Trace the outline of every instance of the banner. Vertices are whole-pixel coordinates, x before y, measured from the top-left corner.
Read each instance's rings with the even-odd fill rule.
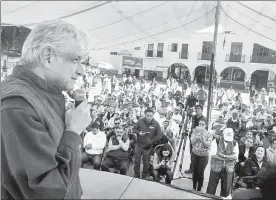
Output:
[[[143,59],[141,58],[137,58],[129,56],[123,56],[123,60],[122,62],[123,67],[139,68],[142,68],[143,66]]]

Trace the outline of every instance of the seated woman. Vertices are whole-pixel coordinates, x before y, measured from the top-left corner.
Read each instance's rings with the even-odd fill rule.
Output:
[[[254,145],[254,138],[251,136],[247,136],[244,143],[241,143],[239,146],[239,150],[238,161],[235,166],[235,173],[239,176],[245,176],[243,168],[244,168],[244,161],[245,163],[246,159],[251,158],[253,154],[255,149],[254,148],[253,143]]]
[[[263,146],[258,146],[255,151],[251,158],[247,159],[244,164],[244,175],[247,176],[255,176],[262,171],[268,170],[267,169],[269,165],[267,160],[266,159],[266,152]],[[251,179],[243,181],[247,184],[247,188],[255,188],[255,186],[253,180],[249,180]]]
[[[115,129],[115,135],[110,138],[109,142],[108,147],[105,153],[106,155],[101,167],[102,171],[110,171],[109,168],[114,168],[120,171],[120,174],[125,175],[126,175],[128,167],[128,165],[129,151],[128,153],[130,143],[129,139],[127,136],[125,129],[120,125],[118,125]]]
[[[165,183],[170,185],[173,178],[173,174],[172,170],[174,159],[174,152],[172,148],[169,144],[164,144],[156,147],[153,159],[153,177],[154,181],[159,181],[159,176],[162,175],[166,175],[166,178]]]
[[[276,159],[274,162],[273,157],[275,153],[276,155],[276,139],[275,137],[272,141],[272,143],[270,147],[266,149],[266,151],[267,159],[270,165],[274,164],[272,163],[275,162],[276,162]]]

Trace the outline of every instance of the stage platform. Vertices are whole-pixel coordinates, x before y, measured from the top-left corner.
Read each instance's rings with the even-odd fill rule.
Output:
[[[196,192],[194,191],[178,188],[174,186],[167,186],[167,185],[135,178],[112,173],[108,172],[97,171],[89,169],[80,169],[80,177],[81,183],[83,190],[83,194],[82,199],[221,199],[219,197]]]

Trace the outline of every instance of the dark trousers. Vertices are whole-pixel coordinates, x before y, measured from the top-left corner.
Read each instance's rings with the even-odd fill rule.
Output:
[[[191,156],[193,176],[193,189],[198,189],[196,190],[201,191],[202,185],[203,187],[204,176],[204,172],[206,167],[208,163],[208,156],[198,156],[193,153],[192,152]]]
[[[193,168],[192,163],[192,148],[191,139],[190,142],[190,168],[188,168],[192,170],[192,166]]]
[[[229,194],[232,186],[233,176],[233,171],[232,173],[228,173],[226,170],[226,168],[223,168],[220,173],[216,173],[211,170],[210,173],[209,181],[206,193],[215,195],[218,183],[221,178],[221,191],[220,196],[225,197],[227,197]]]
[[[153,170],[153,180],[158,182],[159,180],[159,176],[161,175],[165,176],[163,175],[166,175],[165,183],[167,184],[171,184],[171,182],[173,178],[173,174],[171,170],[172,169],[162,168],[162,167],[156,170]]]
[[[128,165],[127,160],[119,160],[112,158],[107,158],[109,157],[105,158],[103,162],[101,167],[102,171],[105,171],[110,172],[109,168],[111,168],[118,169],[122,175],[126,175],[128,169]]]
[[[90,162],[94,167],[94,169],[99,170],[101,166],[102,159],[102,155],[101,154],[93,155],[89,154],[85,152],[83,152],[82,155],[82,163],[86,162]]]
[[[134,170],[135,174],[134,177],[139,178],[140,178],[140,170],[141,158],[143,155],[143,170],[142,175],[144,179],[148,174],[149,176],[149,171],[150,153],[151,149],[145,149],[140,147],[136,145],[135,147],[134,158]]]

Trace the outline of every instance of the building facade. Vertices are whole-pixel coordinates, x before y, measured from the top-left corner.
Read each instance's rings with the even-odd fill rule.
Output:
[[[128,49],[131,52],[132,56],[113,55],[109,55],[109,61],[117,71],[119,76],[124,73],[134,75],[138,77],[146,77],[144,78],[151,81],[154,76],[157,81],[164,81],[170,76],[176,77],[181,84],[188,76],[192,81],[194,80],[199,84],[208,84],[210,73],[210,66],[213,41],[213,33],[199,32],[190,37],[182,39],[172,39],[164,41],[149,43],[145,45]],[[267,48],[261,45],[261,41],[255,41],[251,38],[233,33],[220,31],[218,35],[216,51],[215,66],[215,75],[220,84],[226,87],[232,86],[238,89],[244,89],[245,81],[250,80],[258,89],[275,87],[276,61],[276,51]]]

